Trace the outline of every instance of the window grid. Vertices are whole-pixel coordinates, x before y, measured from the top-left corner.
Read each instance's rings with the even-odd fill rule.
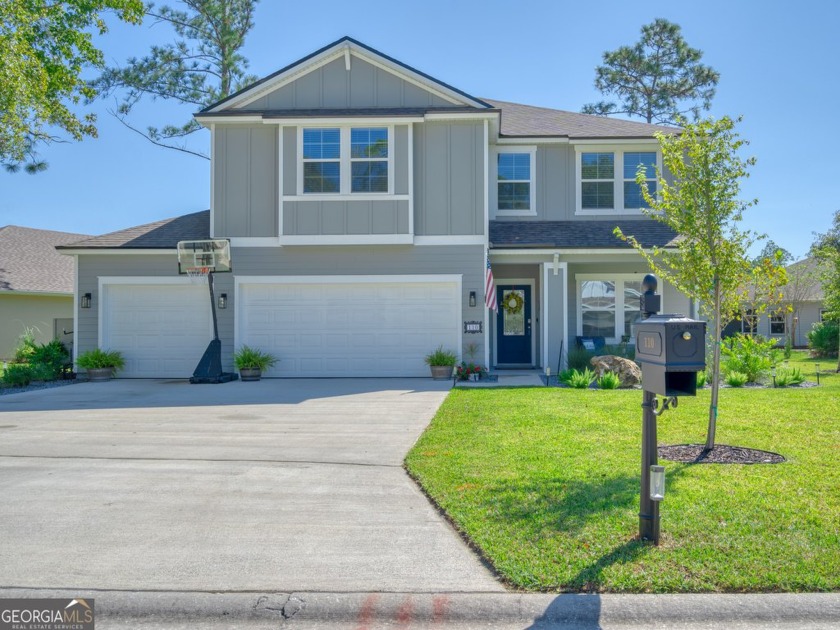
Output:
[[[351,193],[388,193],[388,128],[351,128]]]
[[[581,208],[586,209],[611,209],[615,208],[614,190],[615,168],[615,154],[611,152],[588,152],[580,154],[581,168]]]
[[[391,127],[334,127],[330,128],[301,128],[299,137],[300,165],[298,185],[301,193],[309,195],[326,194],[346,195],[355,194],[389,194],[391,186]]]
[[[500,153],[497,157],[497,209],[502,210],[531,210],[531,153],[510,153]]]
[[[772,314],[770,317],[770,335],[782,335],[786,333],[786,319],[784,314]]]
[[[624,182],[624,209],[633,209],[650,208],[650,206],[645,199],[640,187],[636,182],[636,172],[641,165],[645,168],[646,182],[649,195],[653,196],[656,191],[656,181],[655,176],[656,152],[624,152],[623,156]]]
[[[303,193],[339,193],[341,178],[341,145],[339,128],[311,128],[303,130]]]

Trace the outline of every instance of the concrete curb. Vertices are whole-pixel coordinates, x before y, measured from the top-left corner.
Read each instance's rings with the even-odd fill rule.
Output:
[[[482,622],[489,627],[518,624],[524,627],[532,624],[581,628],[626,627],[664,628],[683,627],[827,627],[840,626],[840,593],[794,594],[734,594],[626,595],[483,593],[238,593],[85,591],[1,588],[0,598],[84,597],[96,599],[97,621],[164,620],[175,622],[222,620],[231,623],[254,621],[298,622],[302,624],[349,623],[364,627],[370,624],[411,623],[442,625]]]

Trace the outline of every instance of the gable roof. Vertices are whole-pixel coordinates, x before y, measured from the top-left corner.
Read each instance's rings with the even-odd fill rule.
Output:
[[[577,249],[600,248],[631,249],[630,245],[615,236],[612,231],[619,226],[624,234],[635,236],[645,247],[674,247],[677,242],[677,234],[667,226],[657,221],[649,220],[610,221],[606,220],[597,221],[490,221],[489,236],[491,249],[538,248]]]
[[[58,249],[176,249],[178,241],[210,239],[210,211],[206,210],[129,228],[90,238],[62,244]]]
[[[345,36],[249,85],[200,111],[199,115],[217,112],[231,107],[276,88],[291,76],[317,68],[322,62],[346,51],[364,58],[378,62],[391,70],[415,79],[448,95],[455,105],[464,105],[479,108],[491,108],[489,104],[379,51],[348,36]]]
[[[0,292],[11,292],[61,294],[72,295],[74,288],[74,260],[70,257],[59,254],[56,250],[56,246],[79,240],[87,235],[13,226],[0,227]]]
[[[508,102],[485,98],[483,100],[493,107],[501,111],[501,123],[500,136],[519,137],[567,137],[571,139],[598,139],[605,138],[628,139],[649,139],[657,132],[674,134],[680,132],[677,128],[593,115]]]

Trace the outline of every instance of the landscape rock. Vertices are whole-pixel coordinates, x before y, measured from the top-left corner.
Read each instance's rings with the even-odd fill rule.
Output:
[[[640,367],[633,361],[623,357],[613,355],[594,356],[589,360],[598,378],[602,377],[606,372],[611,372],[617,375],[620,380],[620,388],[632,388],[641,384],[641,379],[642,375]]]

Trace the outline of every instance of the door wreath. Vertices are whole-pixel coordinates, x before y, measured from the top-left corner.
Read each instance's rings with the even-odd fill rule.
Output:
[[[505,312],[511,315],[515,315],[522,311],[524,304],[524,298],[515,290],[505,294],[502,302]]]

